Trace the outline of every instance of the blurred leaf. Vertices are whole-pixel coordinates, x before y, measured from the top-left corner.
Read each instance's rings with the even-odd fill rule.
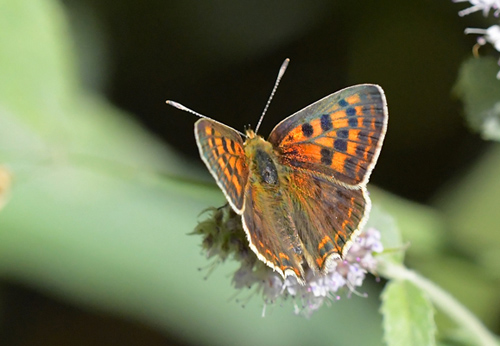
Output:
[[[498,232],[498,219],[500,188],[500,145],[494,144],[478,161],[474,167],[466,175],[451,183],[438,194],[434,204],[442,210],[448,224],[450,234],[448,238],[448,242],[470,256],[485,264],[492,269],[488,274],[497,276],[500,269],[500,262],[494,260],[500,251],[500,232]]]
[[[414,286],[415,289],[421,290],[423,297],[427,302],[427,304],[433,303],[435,307],[445,315],[464,331],[460,337],[456,336],[454,339],[463,339],[464,334],[468,334],[467,340],[474,340],[473,345],[497,345],[497,336],[489,331],[476,316],[450,294],[438,285],[414,271],[408,269],[403,266],[386,261],[379,261],[378,265],[378,269],[382,276],[392,280],[390,285],[385,287],[387,291],[393,283],[406,282]],[[407,294],[403,297],[423,309],[424,304],[414,297]],[[425,327],[434,335],[436,327],[431,313],[432,325]],[[389,331],[395,334],[391,324],[386,323],[386,315],[384,315],[384,326],[389,326]],[[403,321],[402,330],[410,323]],[[393,320],[398,320],[398,316],[394,313]],[[403,302],[400,307],[404,308],[407,304]],[[382,311],[384,311],[385,297],[382,297],[384,301]],[[403,313],[407,317],[412,315],[408,313]],[[397,307],[397,300],[392,305]],[[387,339],[387,328],[386,330],[386,341]],[[388,292],[384,291],[383,296]]]
[[[9,197],[11,182],[11,177],[9,172],[4,167],[0,166],[0,210],[1,210],[7,201]]]
[[[431,208],[402,198],[377,188],[373,186],[369,186],[370,193],[374,206],[378,205],[382,207],[384,212],[389,214],[394,220],[394,225],[390,225],[388,220],[387,228],[397,227],[401,233],[403,246],[400,251],[404,252],[404,246],[409,245],[407,252],[420,256],[427,256],[441,251],[445,243],[444,223],[442,217],[439,212]],[[391,247],[398,244],[396,243],[388,246]],[[376,214],[377,212],[376,207],[374,207]]]
[[[480,58],[471,58],[467,60],[462,64],[456,84],[453,91],[460,97],[464,105],[466,118],[471,128],[478,132],[480,132],[485,139],[500,141],[500,81],[496,77],[499,67],[497,62],[491,57],[484,57]]]
[[[16,167],[30,167],[32,171],[49,162],[85,161],[89,164],[107,165],[108,169],[135,170],[138,174],[146,170],[149,174],[162,173],[176,174],[185,178],[194,177],[192,166],[169,151],[125,115],[94,96],[87,96],[78,84],[75,63],[67,33],[68,29],[64,19],[64,14],[54,1],[35,2],[4,2],[0,10],[4,19],[0,21],[0,41],[2,45],[0,52],[0,72],[3,81],[0,85],[0,114],[2,122],[0,129],[0,160]]]
[[[500,321],[498,314],[497,307],[500,303],[500,297],[498,294],[498,282],[493,281],[484,271],[479,265],[459,258],[443,255],[420,259],[419,270],[426,273],[429,280],[431,280],[447,291],[483,321],[487,327],[494,328]],[[436,319],[440,331],[445,332],[456,327],[456,323],[451,321],[449,317],[437,310]]]
[[[421,290],[409,282],[404,280],[394,280],[387,284],[382,295],[382,304],[381,311],[384,317],[384,325],[385,339],[388,346],[413,345],[419,346],[426,345],[435,345],[435,338],[434,334],[436,329],[433,316],[433,308],[430,302]]]
[[[380,231],[381,239],[384,249],[382,256],[397,263],[402,263],[404,259],[404,254],[405,250],[400,231],[397,226],[393,217],[382,209],[382,207],[378,205],[374,205],[371,210],[370,217],[364,229],[372,227]]]

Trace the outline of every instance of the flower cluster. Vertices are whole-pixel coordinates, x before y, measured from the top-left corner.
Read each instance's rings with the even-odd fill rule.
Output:
[[[287,277],[284,281],[281,276],[263,263],[257,257],[250,249],[241,225],[241,217],[233,212],[230,207],[227,205],[221,208],[211,210],[212,217],[200,223],[193,233],[204,236],[202,246],[208,257],[216,257],[218,262],[226,260],[230,255],[240,263],[240,267],[234,274],[232,281],[236,289],[252,288],[264,298],[264,314],[266,305],[271,305],[279,301],[291,299],[294,303],[295,313],[308,317],[325,303],[340,299],[341,290],[347,291],[349,295],[361,286],[368,271],[374,273],[376,268],[376,260],[373,255],[382,252],[383,248],[380,239],[380,234],[375,228],[369,228],[358,237],[343,260],[339,259],[333,263],[328,273],[323,275],[314,273],[309,267],[305,269],[305,284],[301,284],[293,277]]]
[[[483,36],[478,37],[477,44],[474,49],[475,56],[479,54],[477,52],[479,47],[489,43],[500,53],[500,25],[493,25],[486,29],[476,28],[469,28],[465,29],[465,34],[478,34]],[[500,13],[500,0],[453,0],[453,2],[462,2],[469,1],[472,6],[459,12],[460,17],[482,10],[483,16],[487,17],[492,10],[495,17],[499,17]],[[497,79],[500,79],[500,70],[497,75]],[[500,66],[500,58],[498,62]]]
[[[494,16],[498,17],[500,13],[500,0],[452,0],[456,3],[463,2],[469,2],[472,6],[459,12],[458,11],[459,16],[464,16],[482,10],[483,14],[485,17],[489,15],[490,10],[494,10]]]

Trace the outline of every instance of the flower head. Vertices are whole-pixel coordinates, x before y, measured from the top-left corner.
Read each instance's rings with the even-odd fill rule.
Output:
[[[459,16],[464,16],[478,11],[482,11],[484,16],[487,17],[490,10],[494,10],[494,15],[497,16],[500,14],[500,0],[452,0],[456,3],[461,2],[469,2],[472,6],[459,12]]]
[[[484,45],[488,43],[492,44],[496,50],[500,52],[500,25],[493,25],[487,29],[473,28],[469,28],[465,29],[465,34],[484,34],[478,38],[478,45]]]
[[[380,232],[373,228],[369,228],[356,239],[344,259],[339,259],[334,261],[326,274],[315,273],[311,268],[305,268],[305,283],[299,283],[295,277],[288,277],[284,279],[277,273],[260,261],[248,246],[245,234],[241,225],[241,217],[232,211],[228,205],[218,209],[211,209],[212,217],[198,225],[193,233],[204,235],[203,247],[208,257],[217,256],[222,262],[230,256],[240,262],[240,268],[233,274],[232,282],[236,289],[252,288],[263,297],[264,305],[271,305],[281,300],[293,299],[295,313],[308,317],[326,302],[340,299],[341,291],[356,292],[356,288],[361,286],[365,277],[368,272],[375,272],[376,260],[373,254],[382,252],[383,248],[380,238]]]
[[[489,43],[500,53],[500,25],[493,25],[486,29],[474,28],[469,28],[465,29],[465,34],[479,34],[484,36],[479,36],[477,40],[477,44],[474,48],[475,55],[478,55],[477,51],[479,47]],[[500,70],[497,75],[497,79],[500,79]],[[498,61],[499,65],[500,65],[500,60]]]

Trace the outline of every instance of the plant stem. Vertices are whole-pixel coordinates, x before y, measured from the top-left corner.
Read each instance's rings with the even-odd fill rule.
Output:
[[[480,345],[487,346],[498,346],[499,343],[494,334],[490,332],[478,318],[452,296],[437,285],[413,271],[401,265],[387,261],[383,261],[379,256],[379,265],[377,269],[380,274],[387,279],[408,280],[424,291],[435,305],[451,319],[470,333],[475,336]]]

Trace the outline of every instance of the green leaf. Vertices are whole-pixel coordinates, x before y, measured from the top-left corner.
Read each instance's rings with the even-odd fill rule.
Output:
[[[7,1],[0,4],[0,41],[2,45],[0,52],[0,74],[2,78],[0,85],[0,162],[7,162],[12,168],[23,167],[31,171],[55,162],[90,165],[97,165],[108,170],[127,170],[129,174],[155,174],[159,173],[188,177],[201,176],[193,173],[192,166],[172,153],[129,118],[100,98],[85,92],[79,82],[72,45],[67,34],[69,30],[64,13],[56,1]]]
[[[399,250],[403,255],[407,247],[407,252],[419,256],[428,256],[440,252],[446,242],[444,221],[441,214],[434,209],[427,206],[410,201],[379,189],[373,186],[369,186],[369,189],[373,204],[373,211],[371,216],[368,225],[372,225],[382,232],[382,240],[385,249]],[[381,212],[387,216],[377,216]],[[376,220],[381,217],[383,220]],[[383,234],[388,230],[388,234]],[[401,231],[401,236],[397,235]]]
[[[385,251],[380,255],[397,263],[402,263],[404,259],[404,254],[405,250],[400,231],[397,226],[394,218],[383,209],[382,206],[375,204],[372,208],[369,219],[365,228],[366,229],[372,227],[378,230],[381,235],[381,241]]]
[[[389,346],[401,346],[399,345],[413,346],[435,345],[435,334],[436,328],[433,315],[434,313],[431,303],[421,290],[408,281],[404,280],[393,280],[387,284],[382,295],[382,305],[381,310],[384,319],[383,323],[385,340]]]
[[[484,139],[500,141],[500,81],[496,78],[499,68],[498,63],[491,57],[486,57],[482,58],[472,58],[464,62],[461,67],[454,91],[462,100],[464,106],[466,118],[471,128],[478,132],[480,132]]]

